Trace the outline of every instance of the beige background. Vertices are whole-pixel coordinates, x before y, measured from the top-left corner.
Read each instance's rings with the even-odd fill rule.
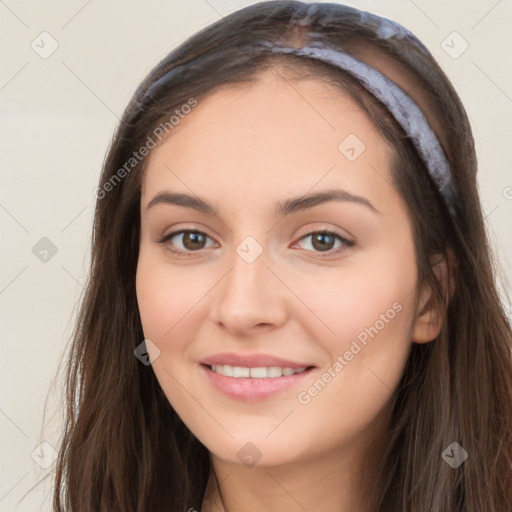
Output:
[[[44,464],[51,462],[52,445],[58,447],[60,383],[51,387],[60,357],[69,338],[75,309],[86,275],[94,199],[93,193],[110,138],[121,114],[138,83],[165,54],[191,34],[235,10],[255,2],[238,0],[148,1],[80,1],[39,2],[0,0],[1,67],[0,72],[1,143],[0,152],[3,184],[0,197],[0,219],[3,243],[0,291],[3,324],[2,357],[0,364],[0,428],[1,436],[0,511],[50,511],[50,480],[55,464],[42,469],[32,457]],[[345,3],[397,20],[412,30],[428,46],[454,84],[468,110],[474,132],[480,164],[479,182],[484,209],[504,280],[512,283],[512,239],[509,228],[512,217],[512,122],[512,76],[510,68],[512,1],[387,0],[383,1],[350,1]],[[455,30],[470,45],[457,59],[450,57],[441,44]],[[43,236],[50,239],[58,251],[44,264],[31,250]],[[57,50],[44,60],[31,46],[33,40],[39,52],[49,51],[51,40],[40,33],[46,30],[58,44]],[[453,53],[462,49],[463,40],[453,34],[447,41]],[[20,502],[26,491],[46,476],[46,480]],[[46,396],[48,400],[44,429],[43,416]]]

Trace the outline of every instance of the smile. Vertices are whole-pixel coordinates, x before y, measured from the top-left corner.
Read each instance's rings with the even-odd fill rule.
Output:
[[[252,402],[280,395],[286,391],[299,386],[304,378],[317,368],[311,366],[295,368],[274,366],[266,367],[249,367],[225,365],[217,365],[199,364],[199,368],[206,377],[209,386],[221,394],[233,399]]]

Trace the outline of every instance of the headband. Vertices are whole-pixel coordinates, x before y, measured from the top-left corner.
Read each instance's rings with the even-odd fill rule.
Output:
[[[279,42],[259,41],[244,42],[235,48],[233,58],[245,48],[259,52],[290,54],[301,57],[318,60],[346,71],[385,106],[410,139],[452,217],[458,219],[459,215],[457,195],[449,164],[441,145],[420,108],[399,86],[379,71],[349,54],[321,41],[325,36],[321,33],[314,32],[314,27],[320,24],[330,30],[331,12],[334,23],[339,22],[340,10],[344,13],[351,25],[371,28],[375,37],[382,39],[405,40],[426,55],[431,55],[429,51],[415,35],[397,22],[352,7],[329,3],[314,3],[291,19],[290,23],[306,27],[311,27],[312,31],[307,34],[311,41],[308,45],[298,48],[284,45]],[[202,55],[182,65],[172,68],[152,84],[142,95],[139,105],[162,88],[167,88],[176,77],[200,68],[205,62],[229,57],[227,52],[222,53],[213,51]]]
[[[435,134],[429,125],[423,113],[414,101],[396,84],[377,70],[352,56],[314,40],[310,45],[299,48],[281,46],[265,41],[260,41],[254,46],[260,50],[275,53],[283,53],[312,58],[333,65],[346,71],[356,78],[363,87],[384,104],[411,140],[435,185],[445,202],[451,215],[457,218],[458,212],[456,206],[456,193],[449,165],[444,152]]]

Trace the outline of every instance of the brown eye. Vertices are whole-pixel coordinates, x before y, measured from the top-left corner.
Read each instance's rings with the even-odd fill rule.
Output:
[[[206,237],[204,234],[195,232],[184,232],[182,241],[185,248],[189,250],[199,249],[203,248],[205,243]]]
[[[160,242],[168,245],[170,250],[177,253],[184,252],[194,252],[205,248],[205,245],[209,236],[202,232],[191,230],[180,230],[182,231],[173,232],[164,237]],[[172,241],[176,238],[176,242]]]
[[[348,240],[336,232],[324,231],[317,231],[315,232],[311,232],[301,237],[300,241],[311,239],[309,244],[310,248],[306,247],[306,249],[319,253],[328,253],[326,256],[334,255],[344,251],[355,245],[354,243]],[[335,247],[336,242],[339,242],[339,245]]]
[[[314,248],[320,251],[326,251],[332,249],[335,243],[336,239],[332,235],[324,233],[316,233],[312,235],[311,241]]]

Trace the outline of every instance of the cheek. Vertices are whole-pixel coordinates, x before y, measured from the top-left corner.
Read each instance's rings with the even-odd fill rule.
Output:
[[[297,416],[304,428],[314,430],[322,423],[323,440],[327,444],[343,432],[347,439],[354,437],[374,420],[377,414],[384,409],[400,381],[411,345],[411,336],[414,317],[414,305],[417,274],[413,249],[399,259],[394,251],[376,253],[366,260],[359,260],[359,265],[345,272],[336,269],[331,279],[326,279],[323,287],[315,287],[309,284],[302,291],[308,297],[310,306],[328,327],[322,330],[323,335],[317,337],[330,359],[325,369],[304,385],[297,397],[304,411]],[[324,421],[328,410],[329,422]]]
[[[160,252],[141,244],[136,277],[136,291],[141,322],[145,338],[151,340],[158,348],[160,352],[159,357],[153,361],[152,368],[169,400],[178,410],[181,402],[186,409],[190,401],[183,389],[193,391],[197,383],[193,380],[198,376],[189,370],[197,365],[198,354],[195,341],[200,338],[200,331],[208,316],[210,295],[219,279],[219,274],[215,270],[207,268],[200,270],[188,265],[181,267],[175,263],[170,264]]]
[[[142,245],[137,270],[136,283],[137,299],[144,337],[152,341],[159,349],[158,357],[154,359],[151,366],[159,383],[169,402],[188,425],[194,416],[189,395],[182,390],[193,390],[194,383],[191,377],[189,368],[183,364],[186,359],[191,360],[189,354],[190,342],[197,327],[197,320],[194,316],[199,308],[200,299],[206,292],[199,282],[191,281],[189,272],[180,272],[180,269],[166,264],[151,251],[146,251]]]
[[[317,337],[325,342],[331,355],[341,353],[348,349],[352,340],[357,339],[363,343],[369,339],[379,338],[381,344],[387,344],[390,337],[398,341],[392,345],[400,351],[400,340],[409,341],[408,337],[412,327],[417,276],[416,264],[412,246],[398,256],[396,251],[386,248],[380,251],[374,251],[358,259],[357,264],[334,268],[325,268],[315,276],[295,276],[294,283],[295,291],[299,297],[304,297],[308,307],[313,314],[309,315],[310,331],[314,322],[317,327]]]
[[[180,272],[180,268],[162,263],[162,258],[147,250],[142,245],[137,268],[136,283],[137,298],[142,326],[146,337],[165,344],[165,340],[173,340],[173,347],[178,341],[175,335],[176,330],[181,330],[188,321],[188,313],[204,292],[200,283],[191,280],[189,272]]]
[[[398,259],[396,251],[387,250],[373,253],[367,259],[362,258],[352,268],[333,269],[332,276],[326,276],[322,283],[302,280],[301,295],[308,298],[308,304],[321,323],[316,320],[318,342],[328,354],[328,367],[338,360],[339,364],[330,370],[336,377],[325,375],[331,392],[326,392],[319,404],[325,400],[323,406],[328,407],[329,400],[340,400],[356,407],[372,402],[373,398],[385,399],[399,382],[411,344],[411,337],[414,318],[415,294],[417,274],[413,249]],[[313,320],[307,328],[312,332]]]

